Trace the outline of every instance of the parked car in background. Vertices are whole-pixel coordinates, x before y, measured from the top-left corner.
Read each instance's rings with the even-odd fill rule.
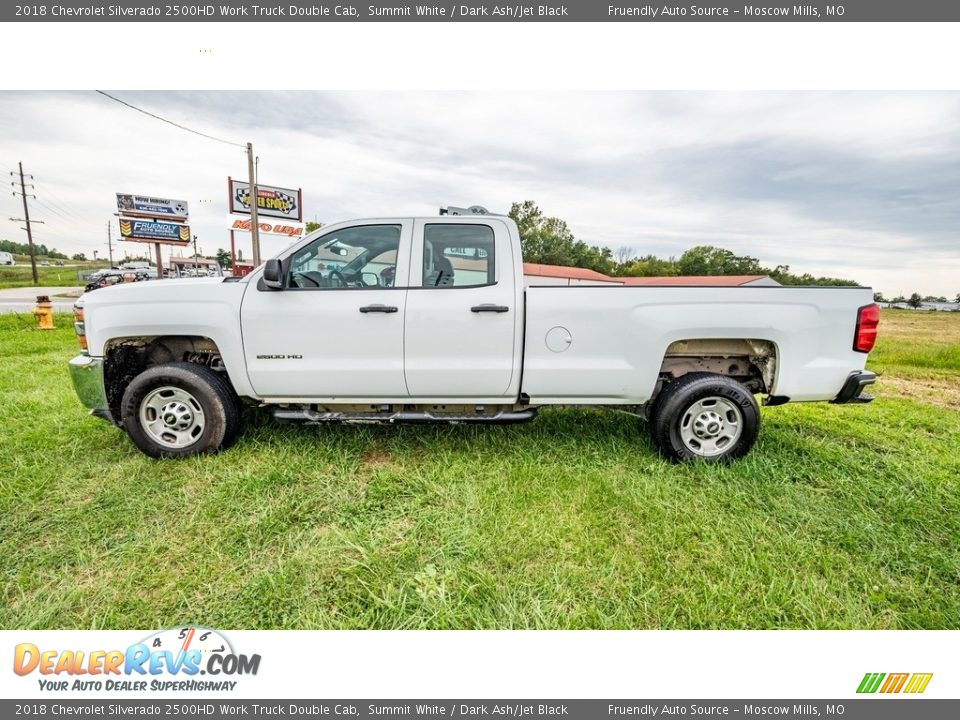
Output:
[[[155,269],[118,269],[112,268],[93,272],[86,277],[87,282],[85,288],[87,292],[101,288],[125,283],[140,282],[155,279]]]
[[[0,252],[0,265],[7,265],[11,266],[16,264],[15,260],[12,254],[8,252]]]

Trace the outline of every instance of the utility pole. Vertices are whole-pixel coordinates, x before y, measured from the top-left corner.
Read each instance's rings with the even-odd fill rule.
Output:
[[[25,229],[27,233],[32,273],[33,285],[39,285],[38,275],[36,265],[35,250],[32,238],[32,233],[31,222],[36,223],[43,224],[43,221],[30,221],[28,206],[27,196],[22,161],[19,164],[19,174],[21,190],[19,194],[22,196],[24,212],[24,219],[10,218],[13,221],[23,221],[25,224]],[[13,194],[15,197],[18,193],[14,190]],[[29,197],[36,197],[34,194]],[[34,176],[29,176],[32,180]],[[31,183],[31,188],[35,187]],[[10,174],[15,175],[12,171]]]
[[[258,197],[255,173],[254,168],[254,156],[252,143],[247,143],[248,169],[250,196],[251,220],[251,231],[253,262],[254,268],[258,267],[260,263],[260,249],[259,236],[258,207],[257,203]]]
[[[108,239],[108,243],[109,260],[111,268],[114,266],[113,260],[112,249],[112,224],[109,220],[107,223]]]
[[[199,267],[197,245],[197,235],[193,235],[193,239],[195,267],[195,273],[199,276]]]

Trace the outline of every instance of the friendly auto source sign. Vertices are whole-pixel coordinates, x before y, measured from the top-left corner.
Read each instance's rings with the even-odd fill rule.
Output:
[[[121,219],[119,223],[121,238],[125,240],[155,242],[178,244],[188,244],[191,238],[189,226],[168,222],[132,219]]]
[[[258,216],[270,217],[296,221],[302,221],[301,194],[299,190],[263,185],[257,185],[257,204]],[[249,215],[251,211],[249,183],[231,179],[229,181],[230,193],[231,213]]]
[[[121,215],[155,218],[186,219],[189,214],[187,201],[128,194],[116,193],[117,207]]]

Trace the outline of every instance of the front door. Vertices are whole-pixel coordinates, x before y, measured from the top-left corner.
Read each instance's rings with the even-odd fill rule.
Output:
[[[423,400],[443,399],[486,400],[516,398],[519,390],[520,319],[523,311],[518,305],[517,283],[523,279],[515,277],[513,251],[506,223],[494,218],[458,218],[415,221],[405,325],[405,376],[411,398]]]
[[[241,310],[244,349],[250,382],[259,396],[272,399],[293,398],[346,402],[362,399],[406,399],[408,395],[403,368],[403,332],[412,221],[400,220],[331,228],[284,259],[284,289],[272,290],[259,283],[246,291]]]

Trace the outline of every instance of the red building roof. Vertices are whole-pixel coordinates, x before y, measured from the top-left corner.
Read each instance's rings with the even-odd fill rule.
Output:
[[[524,275],[530,277],[547,277],[571,280],[589,281],[621,284],[629,286],[740,286],[766,278],[765,275],[694,276],[626,277],[611,277],[590,269],[534,263],[523,263]]]
[[[547,277],[594,281],[602,281],[614,283],[621,281],[617,278],[613,278],[593,270],[582,268],[534,263],[523,263],[524,276]]]

